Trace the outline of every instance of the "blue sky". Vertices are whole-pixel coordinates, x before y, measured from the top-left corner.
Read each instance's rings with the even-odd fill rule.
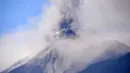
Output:
[[[32,16],[36,16],[40,15],[40,14],[42,10],[43,4],[47,3],[49,1],[47,0],[0,0],[0,35],[7,33],[8,32],[12,30],[10,29],[14,29],[15,31],[16,26],[20,25],[21,26],[25,25],[27,22],[28,18]]]

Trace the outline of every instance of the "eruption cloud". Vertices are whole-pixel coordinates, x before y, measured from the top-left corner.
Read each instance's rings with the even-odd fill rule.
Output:
[[[13,49],[10,54],[11,58],[10,62],[6,60],[1,61],[0,64],[1,66],[5,67],[5,68],[14,63],[22,58],[24,58],[29,55],[34,56],[40,51],[45,49],[46,47],[51,45],[52,49],[56,49],[57,55],[58,53],[59,58],[56,60],[54,65],[48,66],[49,68],[46,69],[47,73],[52,73],[51,66],[55,67],[55,72],[58,73],[63,73],[67,71],[66,73],[77,73],[77,72],[82,70],[91,64],[95,62],[101,61],[110,58],[118,57],[119,56],[125,54],[129,52],[130,48],[120,47],[125,45],[130,46],[130,34],[130,28],[129,30],[130,24],[130,11],[129,7],[130,7],[129,3],[130,3],[128,0],[97,0],[51,0],[51,5],[44,10],[46,10],[44,15],[41,15],[40,19],[37,23],[35,28],[22,31],[15,33],[8,34],[2,37],[0,41],[0,48],[8,50]],[[65,31],[59,27],[64,20],[69,20],[72,19],[71,27]],[[64,31],[63,34],[70,32],[70,31],[75,33],[76,34],[72,36],[64,35],[59,36],[62,31]],[[8,65],[2,62],[7,61]],[[4,55],[4,53],[0,53],[0,56]],[[62,65],[58,63],[61,61]],[[22,53],[26,54],[28,55],[23,55]],[[9,58],[9,55],[5,57]],[[20,49],[22,51],[17,51]],[[13,53],[15,55],[11,55]],[[69,27],[68,25],[67,28]],[[62,58],[63,60],[60,59]]]

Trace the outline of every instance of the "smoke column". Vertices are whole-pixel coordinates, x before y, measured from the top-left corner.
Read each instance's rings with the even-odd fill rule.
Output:
[[[129,50],[128,48],[122,48],[117,45],[119,45],[118,42],[121,42],[126,44],[129,45],[129,39],[128,41],[129,35],[128,28],[125,26],[129,26],[129,22],[130,23],[128,20],[130,19],[129,14],[129,10],[125,9],[122,8],[125,7],[125,0],[123,4],[122,2],[118,0],[114,1],[110,0],[104,0],[106,1],[100,0],[97,1],[93,0],[52,0],[52,4],[54,4],[55,5],[51,7],[56,7],[58,11],[60,19],[57,22],[55,26],[53,26],[51,30],[55,32],[52,32],[52,33],[56,34],[54,33],[58,31],[62,31],[56,26],[59,26],[62,20],[66,19],[73,19],[73,21],[71,24],[71,30],[73,30],[76,34],[77,37],[73,39],[74,38],[59,38],[59,40],[55,42],[53,46],[55,47],[57,51],[59,56],[64,59],[61,63],[62,63],[62,65],[58,63],[61,61],[57,60],[53,66],[55,68],[55,72],[58,73],[64,73],[67,69],[67,73],[75,73],[82,70],[83,69],[88,66],[92,63],[110,58],[109,55],[105,55],[108,51],[114,53],[115,53],[116,57],[126,53],[130,51]],[[114,44],[118,47],[114,48],[110,46]],[[51,71],[51,68],[50,68],[46,71]],[[120,7],[120,4],[121,5],[123,6]]]

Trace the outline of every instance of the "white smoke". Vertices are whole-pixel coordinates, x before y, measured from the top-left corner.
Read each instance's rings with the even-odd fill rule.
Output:
[[[128,0],[123,0],[123,2],[121,2],[121,0],[73,0],[52,0],[52,5],[47,8],[45,14],[40,17],[41,20],[36,24],[36,28],[23,31],[11,34],[8,34],[2,38],[1,37],[0,44],[0,49],[6,49],[6,51],[11,49],[11,51],[6,52],[2,51],[0,54],[1,58],[4,60],[1,60],[0,65],[6,68],[10,65],[23,58],[29,55],[34,55],[48,46],[48,44],[52,43],[54,38],[55,32],[59,31],[59,24],[64,17],[72,17],[75,21],[71,28],[76,28],[76,34],[79,36],[74,39],[62,38],[58,39],[60,40],[54,41],[53,47],[57,48],[57,51],[60,56],[64,58],[63,65],[59,68],[58,60],[56,63],[56,73],[62,73],[66,70],[70,71],[66,73],[74,73],[83,69],[87,66],[96,61],[100,59],[97,58],[103,59],[102,60],[108,56],[102,56],[106,51],[111,50],[118,54],[124,54],[130,50],[128,49],[111,49],[107,47],[109,47],[111,43],[113,43],[112,45],[116,43],[115,40],[126,44],[130,46],[129,44],[129,40],[130,34],[129,36],[130,12],[129,14],[130,9],[126,9],[130,7],[129,4],[126,4]],[[2,58],[3,57],[7,57],[6,59]],[[110,39],[113,42],[109,42]],[[105,46],[104,43],[108,43]]]
[[[58,61],[56,64],[56,73],[62,73],[66,70],[70,70],[66,73],[74,73],[79,71],[83,69],[90,64],[94,62],[103,60],[111,57],[108,56],[110,55],[105,55],[108,51],[113,53],[113,58],[115,54],[117,56],[127,53],[128,51],[129,53],[129,48],[125,48],[118,46],[120,45],[125,46],[120,43],[119,45],[119,42],[125,43],[125,44],[129,45],[129,36],[130,38],[129,31],[129,18],[130,20],[129,14],[129,10],[125,10],[124,12],[123,6],[126,4],[122,4],[119,0],[114,1],[110,0],[97,0],[99,1],[93,0],[81,0],[83,1],[75,0],[53,0],[54,5],[62,12],[60,13],[67,14],[64,16],[67,16],[73,18],[75,22],[75,24],[72,24],[72,27],[75,27],[79,29],[76,32],[78,36],[77,38],[73,39],[61,38],[60,40],[56,41],[55,40],[54,48],[55,46],[58,50],[59,55],[64,58],[64,61],[62,62],[62,66],[59,66]],[[123,5],[121,7],[117,4],[119,3]],[[112,45],[116,45],[116,49],[115,47],[111,47]],[[51,69],[48,69],[48,71],[51,71]]]

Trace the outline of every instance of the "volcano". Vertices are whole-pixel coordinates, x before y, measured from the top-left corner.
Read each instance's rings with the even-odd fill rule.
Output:
[[[61,58],[58,53],[56,49],[57,48],[52,49],[51,50],[49,46],[47,49],[47,50],[42,51],[34,57],[31,59],[27,61],[29,62],[24,63],[24,64],[17,67],[15,67],[16,64],[9,68],[1,72],[2,73],[58,73],[56,69],[60,69],[61,68],[57,68],[55,67],[59,67],[61,66],[62,68],[62,62],[64,59],[65,58]],[[119,56],[115,58],[111,58],[101,61],[94,63],[87,67],[83,70],[77,73],[130,73],[130,53],[125,54],[125,52],[124,55]],[[130,49],[130,47],[120,42],[115,41],[117,42],[116,43],[113,41],[115,44],[112,45],[108,48],[115,48],[119,49],[117,48],[126,49]],[[70,73],[69,69],[67,69],[62,72],[63,73]],[[123,51],[121,51],[122,52],[123,54]],[[59,66],[54,66],[57,65]],[[60,71],[59,73],[61,73]],[[112,41],[111,42],[112,44]]]

